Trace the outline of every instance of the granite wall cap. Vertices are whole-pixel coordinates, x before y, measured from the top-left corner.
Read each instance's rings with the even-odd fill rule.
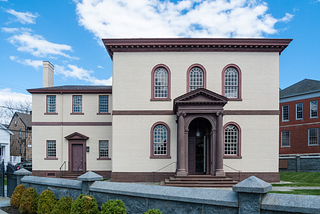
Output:
[[[98,181],[103,180],[103,177],[102,176],[91,171],[88,172],[78,177],[77,180],[82,181]]]
[[[37,185],[43,185],[49,187],[57,187],[75,189],[82,189],[82,183],[81,181],[65,179],[48,177],[27,176],[26,176],[24,176],[21,180],[22,184],[27,183]]]
[[[253,193],[265,193],[272,190],[272,185],[254,176],[252,176],[240,182],[232,187],[232,188],[234,192]]]
[[[33,173],[23,168],[14,172],[15,175],[22,175],[27,176],[25,175],[30,175]]]

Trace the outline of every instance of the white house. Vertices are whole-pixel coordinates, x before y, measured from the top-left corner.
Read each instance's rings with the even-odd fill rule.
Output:
[[[10,163],[10,136],[14,134],[4,126],[1,123],[0,125],[0,157],[1,161],[4,160],[4,163],[6,166],[9,161]]]
[[[191,175],[206,176],[226,176],[239,181],[253,174],[267,181],[279,181],[278,171],[279,81],[279,55],[290,43],[291,39],[177,39],[102,39],[113,62],[113,86],[53,86],[53,66],[48,62],[44,62],[44,83],[43,88],[27,90],[33,95],[33,112],[32,116],[33,136],[33,175],[60,177],[59,170],[60,166],[70,172],[85,171],[94,171],[115,181],[144,181],[161,180],[171,176],[186,177]]]

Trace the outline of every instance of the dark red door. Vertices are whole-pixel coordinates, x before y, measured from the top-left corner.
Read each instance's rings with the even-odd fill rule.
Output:
[[[195,174],[195,144],[196,138],[194,137],[189,137],[188,140],[188,173],[191,174]]]
[[[73,144],[72,147],[72,171],[77,171],[79,167],[79,171],[83,171],[83,145],[81,144]]]

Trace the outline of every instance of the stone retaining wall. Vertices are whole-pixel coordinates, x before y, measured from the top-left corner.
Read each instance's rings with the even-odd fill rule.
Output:
[[[96,198],[99,206],[111,199],[120,199],[125,203],[128,214],[141,214],[152,208],[159,209],[165,214],[170,214],[175,213],[180,214],[208,214],[212,213],[227,214],[238,213],[242,214],[247,213],[255,214],[266,213],[320,213],[320,196],[287,195],[266,193],[272,189],[271,185],[253,176],[233,186],[233,191],[228,190],[193,188],[171,187],[130,183],[121,183],[101,181],[102,177],[92,172],[89,172],[77,178],[79,180],[71,180],[56,178],[49,178],[32,176],[18,177],[19,181],[27,187],[34,187],[39,194],[46,189],[51,189],[57,198],[64,196],[69,196],[75,198],[80,194],[89,194]]]

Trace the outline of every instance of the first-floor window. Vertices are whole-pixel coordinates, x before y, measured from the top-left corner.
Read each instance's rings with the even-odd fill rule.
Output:
[[[56,141],[52,140],[48,140],[50,141],[47,141],[47,157],[56,157]]]
[[[281,147],[290,147],[290,131],[282,131],[281,134]]]
[[[165,126],[163,125],[157,125],[154,129],[154,155],[166,155],[167,153],[167,130]]]
[[[109,156],[108,150],[109,152],[108,144],[108,140],[102,140],[100,141],[99,142],[99,154],[100,158],[108,158]]]
[[[238,144],[239,140],[238,135],[238,130],[236,126],[234,125],[227,125],[225,129],[225,149],[224,154],[227,155],[238,155]]]
[[[318,142],[318,133],[319,129],[317,128],[312,128],[308,130],[308,144],[311,145],[316,145],[320,144]]]

